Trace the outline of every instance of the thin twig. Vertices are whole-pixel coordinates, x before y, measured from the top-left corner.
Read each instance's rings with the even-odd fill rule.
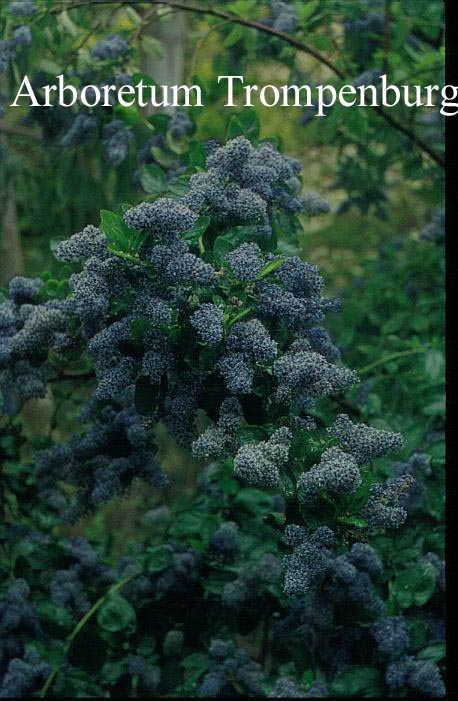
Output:
[[[191,63],[191,67],[189,73],[189,77],[191,80],[194,75],[197,61],[197,57],[200,50],[212,32],[216,31],[224,26],[229,23],[228,20],[225,20],[220,23],[214,25],[201,37],[197,43],[192,56]]]
[[[427,348],[416,348],[397,352],[380,359],[369,364],[358,370],[357,371],[358,374],[364,374],[376,367],[388,363],[389,361],[408,356],[413,354],[422,353],[426,352]]]

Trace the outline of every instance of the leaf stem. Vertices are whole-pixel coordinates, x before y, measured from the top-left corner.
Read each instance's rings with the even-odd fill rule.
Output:
[[[125,577],[108,589],[106,593],[99,598],[84,615],[79,621],[66,639],[63,646],[63,651],[66,656],[74,640],[86,624],[98,610],[107,599],[111,595],[119,591],[124,585],[140,574],[138,572]],[[40,698],[45,698],[49,689],[60,669],[62,664],[62,661],[49,675],[39,695]]]
[[[426,352],[427,348],[417,348],[396,352],[384,357],[365,366],[357,370],[358,374],[364,374],[369,371],[378,366],[383,365],[388,362],[395,359],[408,356],[413,354],[422,353]]]

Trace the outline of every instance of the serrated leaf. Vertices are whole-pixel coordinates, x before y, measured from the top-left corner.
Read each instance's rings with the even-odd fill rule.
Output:
[[[113,594],[108,597],[107,601],[102,604],[97,614],[97,621],[101,628],[109,632],[122,632],[126,634],[135,630],[136,626],[136,615],[134,610],[128,601],[120,595]]]

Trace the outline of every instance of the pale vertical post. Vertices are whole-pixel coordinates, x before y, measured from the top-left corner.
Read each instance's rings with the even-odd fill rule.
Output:
[[[150,25],[149,29],[150,35],[160,43],[162,54],[161,58],[153,58],[142,51],[141,58],[141,65],[142,71],[153,78],[160,85],[180,85],[184,83],[184,55],[186,36],[186,20],[185,13],[174,13],[170,16],[162,18]],[[155,108],[149,106],[145,108],[146,115],[159,111],[173,113],[174,107],[167,107]]]

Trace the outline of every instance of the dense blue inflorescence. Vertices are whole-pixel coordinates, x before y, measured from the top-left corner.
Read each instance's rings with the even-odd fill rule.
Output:
[[[210,659],[209,668],[204,677],[200,690],[201,696],[208,697],[223,695],[226,685],[234,680],[241,689],[246,693],[257,695],[262,694],[262,684],[264,677],[261,665],[255,662],[247,655],[245,651],[239,648],[231,641],[216,639],[211,642],[209,650]]]
[[[124,56],[129,52],[130,48],[129,42],[118,34],[110,34],[105,38],[98,41],[92,49],[91,52],[92,56],[101,60],[114,60]]]

